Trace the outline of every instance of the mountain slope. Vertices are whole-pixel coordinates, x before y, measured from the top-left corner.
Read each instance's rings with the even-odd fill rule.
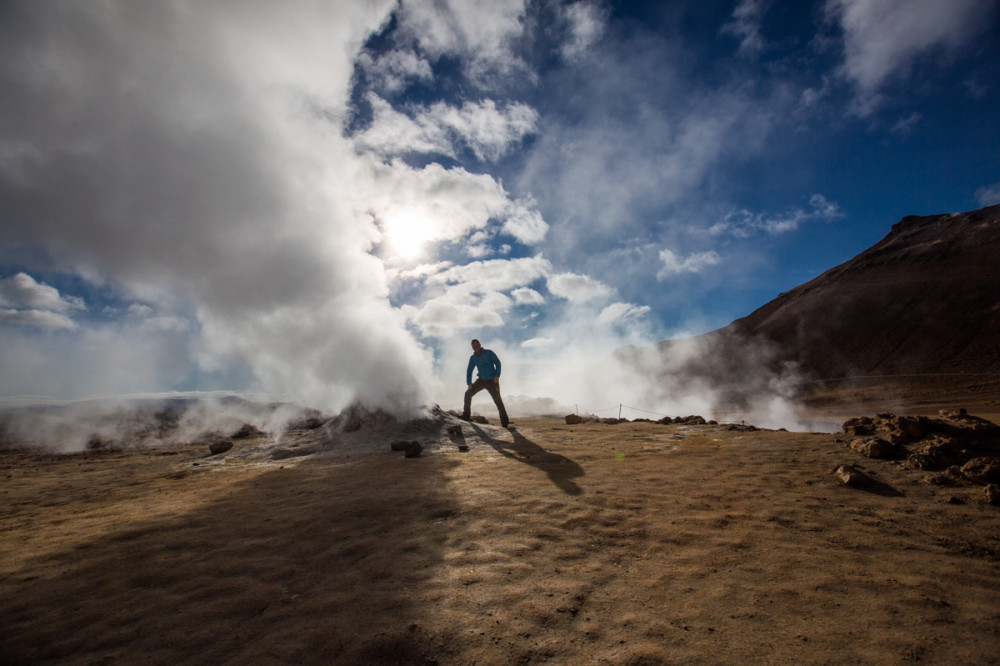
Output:
[[[902,218],[883,240],[850,260],[785,293],[748,315],[724,328],[693,339],[702,353],[685,364],[684,370],[717,383],[732,383],[734,373],[745,377],[751,364],[775,373],[795,365],[803,379],[844,386],[854,380],[879,378],[884,385],[972,387],[976,377],[992,385],[1000,378],[1000,205],[964,213]],[[668,358],[690,342],[674,340],[657,344],[661,358]]]

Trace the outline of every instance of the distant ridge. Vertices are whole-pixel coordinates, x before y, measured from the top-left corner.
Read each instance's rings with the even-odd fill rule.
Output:
[[[695,338],[713,358],[690,363],[687,370],[725,382],[725,367],[746,368],[748,354],[758,354],[758,361],[773,371],[795,364],[803,378],[828,388],[877,379],[885,386],[925,390],[932,386],[944,392],[975,392],[978,385],[985,391],[1000,391],[1000,204],[965,213],[903,217],[883,240],[850,260],[785,293],[726,327]],[[669,354],[681,341],[664,341],[655,346],[663,354]]]

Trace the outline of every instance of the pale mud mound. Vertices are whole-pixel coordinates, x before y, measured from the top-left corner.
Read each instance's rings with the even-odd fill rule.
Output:
[[[292,431],[275,440],[259,440],[252,446],[243,447],[224,456],[218,456],[218,462],[270,463],[279,462],[284,463],[310,459],[319,462],[342,463],[345,458],[353,455],[394,450],[404,450],[402,444],[416,442],[422,455],[444,452],[464,452],[475,446],[503,437],[506,432],[503,428],[482,422],[472,423],[464,421],[454,414],[435,407],[419,418],[402,420],[384,412],[355,406],[348,408],[319,427],[306,432]]]

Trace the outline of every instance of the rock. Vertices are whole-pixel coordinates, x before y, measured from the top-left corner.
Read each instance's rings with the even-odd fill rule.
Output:
[[[347,422],[344,426],[343,430],[348,433],[357,431],[361,429],[362,425],[360,419],[353,415]]]
[[[405,449],[405,458],[411,458],[418,457],[421,453],[423,449],[419,442],[415,441],[409,442],[409,443]]]
[[[485,417],[478,415],[471,417],[471,422],[482,424],[489,424],[489,421]]]
[[[846,486],[858,488],[864,488],[872,485],[873,481],[871,478],[859,470],[850,465],[840,465],[833,472],[836,477]]]
[[[843,423],[842,428],[845,433],[853,437],[860,437],[871,436],[875,434],[874,420],[869,417],[858,417],[847,420]]]
[[[463,443],[458,445],[458,450],[461,452],[468,452],[470,449],[468,445]]]
[[[961,469],[962,473],[972,482],[984,484],[1000,484],[1000,458],[992,457],[979,457],[971,460],[964,464]]]
[[[938,474],[927,477],[925,480],[933,485],[948,486],[961,485],[968,482],[958,466],[951,466],[946,470]]]
[[[945,418],[954,420],[958,420],[963,418],[967,416],[967,411],[965,408],[961,408],[957,410],[951,410],[943,409],[939,410],[939,415]]]
[[[570,414],[565,416],[565,421],[567,425],[574,425],[582,423],[583,419],[578,415],[574,414]]]
[[[1000,485],[994,484],[989,484],[984,489],[985,501],[989,504],[996,506],[1000,506]]]
[[[412,441],[395,440],[390,443],[390,447],[392,451],[405,451]]]
[[[757,431],[758,429],[756,426],[744,424],[730,424],[726,426],[726,431],[753,432]]]
[[[857,439],[851,442],[850,447],[857,452],[867,457],[877,459],[886,459],[892,457],[895,448],[888,442],[880,438],[869,438],[867,439]]]
[[[209,444],[209,450],[211,455],[216,455],[230,450],[233,446],[233,442],[229,440],[220,440]]]
[[[903,436],[910,441],[915,441],[923,439],[928,436],[928,429],[926,419],[919,417],[915,417],[901,416],[896,419],[895,425]]]
[[[449,435],[460,436],[462,435],[462,427],[459,425],[452,425],[447,427],[447,432]]]
[[[265,434],[255,426],[251,424],[245,424],[230,437],[233,439],[246,439],[263,436]]]

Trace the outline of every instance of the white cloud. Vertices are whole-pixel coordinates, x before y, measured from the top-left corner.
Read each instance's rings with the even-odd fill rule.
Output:
[[[407,317],[426,337],[447,338],[459,330],[497,326],[504,324],[503,315],[524,298],[531,298],[530,293],[538,293],[524,286],[548,275],[552,266],[542,256],[516,259],[499,259],[472,262],[466,265],[454,266],[429,276],[425,281],[427,291],[424,299],[414,299],[414,304],[405,305],[402,310]],[[512,296],[505,295],[509,290]]]
[[[890,128],[890,132],[904,136],[906,136],[912,133],[923,118],[922,114],[918,112],[913,112],[908,116],[899,120]]]
[[[456,158],[459,145],[466,145],[480,161],[495,161],[517,146],[525,136],[535,131],[538,115],[532,108],[520,103],[512,103],[499,108],[493,100],[478,102],[467,102],[459,108],[440,102],[419,110],[411,117],[394,109],[389,103],[371,92],[368,97],[373,109],[374,117],[370,127],[354,139],[360,148],[372,151],[382,156],[393,156],[411,153],[439,154]]]
[[[561,273],[549,277],[547,283],[548,290],[555,296],[566,299],[572,302],[585,302],[610,296],[614,292],[611,288],[597,280],[584,275],[569,273]]]
[[[796,230],[801,224],[812,221],[828,221],[841,216],[840,208],[836,203],[828,201],[822,194],[815,194],[810,197],[810,210],[794,209],[782,215],[773,217],[743,209],[727,214],[724,219],[709,228],[709,233],[713,235],[731,234],[739,238],[747,238],[760,232],[776,235]]]
[[[0,322],[52,329],[77,329],[77,324],[65,315],[56,312],[40,310],[22,310],[0,309]]]
[[[0,306],[44,310],[55,312],[65,312],[69,310],[79,310],[85,307],[82,299],[74,297],[63,297],[57,289],[43,283],[39,283],[28,274],[21,272],[10,277],[0,279]]]
[[[387,164],[371,164],[370,171],[372,178],[362,192],[366,207],[384,226],[401,225],[418,225],[423,227],[418,235],[419,240],[430,242],[447,239],[457,239],[468,233],[474,233],[486,230],[492,220],[498,221],[500,230],[529,245],[539,243],[548,228],[529,200],[513,200],[500,183],[487,174],[473,174],[461,168],[446,169],[435,162],[421,169],[411,168],[399,160]]]
[[[756,56],[768,47],[766,41],[761,34],[761,24],[763,16],[769,3],[767,0],[740,0],[734,9],[730,21],[723,25],[721,33],[732,35],[740,40],[739,51],[743,56]]]
[[[962,47],[987,24],[986,17],[995,8],[992,0],[826,0],[826,15],[839,23],[844,33],[844,50],[843,75],[855,83],[865,94],[874,94],[892,77],[906,74],[916,59],[936,48],[956,50]]]
[[[980,206],[990,206],[1000,204],[1000,182],[991,185],[978,188],[975,193],[976,199]]]
[[[640,306],[630,303],[617,302],[609,305],[603,309],[597,317],[597,321],[602,324],[617,323],[640,318],[647,314],[651,309],[647,306]]]
[[[533,289],[526,287],[520,287],[511,291],[511,295],[517,305],[543,305],[545,301],[544,297],[539,293]]]
[[[401,91],[413,80],[424,82],[431,81],[433,77],[431,66],[427,60],[410,50],[394,50],[381,55],[375,60],[369,53],[362,53],[358,60],[372,81],[373,88],[387,94],[392,94]]]
[[[539,337],[535,338],[532,338],[521,343],[521,346],[525,348],[537,348],[550,346],[554,342],[551,338],[543,337]]]
[[[461,287],[473,293],[483,293],[489,291],[504,291],[527,284],[549,275],[552,269],[551,265],[544,257],[536,256],[516,259],[500,259],[473,262],[465,265],[451,267],[432,276],[426,281],[430,284],[442,284]]]
[[[484,86],[497,76],[509,76],[515,72],[526,72],[526,65],[511,51],[512,41],[524,31],[525,0],[413,0],[402,4],[398,13],[399,29],[433,58],[448,54],[459,56],[470,79]]]
[[[568,37],[562,45],[561,50],[563,58],[569,61],[577,60],[584,56],[600,38],[604,32],[606,19],[600,6],[590,2],[576,2],[562,7],[564,21],[567,26]]]
[[[485,100],[479,103],[467,102],[459,108],[442,103],[433,104],[426,112],[425,117],[427,121],[445,128],[454,134],[471,149],[480,161],[496,161],[502,157],[519,144],[522,139],[535,131],[538,118],[537,111],[521,103],[510,103],[499,109],[493,100]]]
[[[683,259],[667,248],[660,251],[659,256],[662,266],[657,275],[657,279],[661,281],[670,276],[686,273],[698,273],[708,267],[718,265],[721,261],[720,256],[714,251],[709,251],[694,253]]]

